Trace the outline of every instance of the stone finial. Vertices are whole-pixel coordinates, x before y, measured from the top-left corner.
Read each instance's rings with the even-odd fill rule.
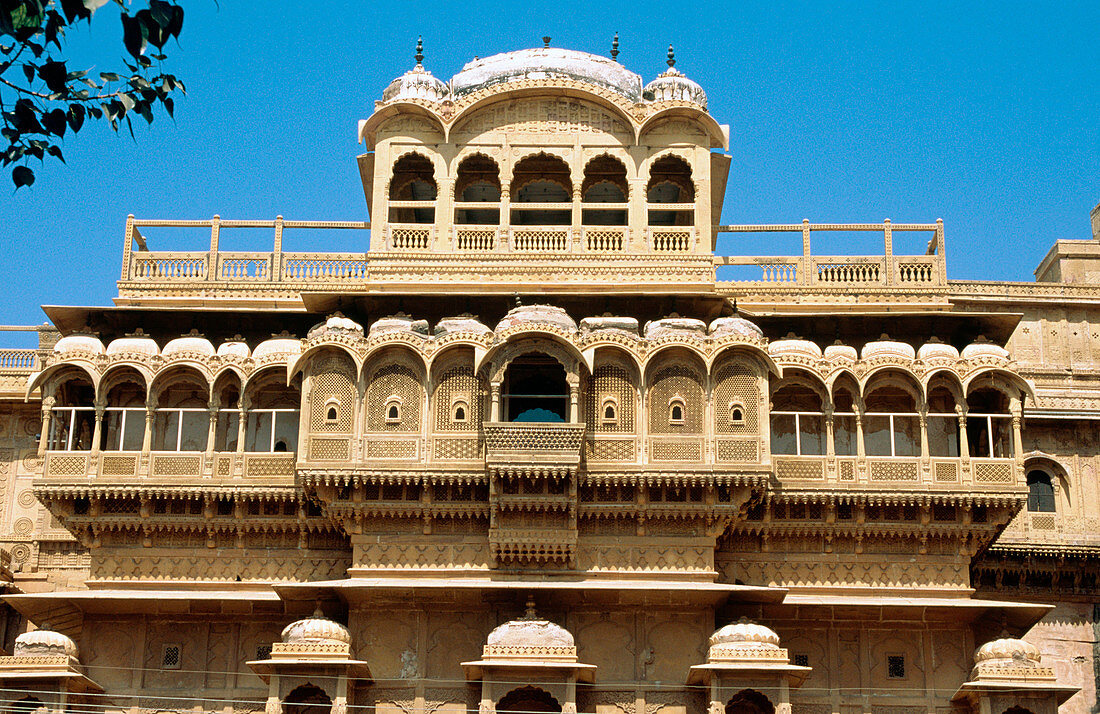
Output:
[[[675,66],[676,61],[675,59],[674,48],[672,44],[670,44],[668,49],[666,62],[669,67],[672,68]]]
[[[542,40],[544,44],[544,48],[549,48],[550,44],[551,38],[550,36],[544,36],[543,35]]]
[[[617,62],[617,57],[620,53],[619,49],[619,36],[617,32],[616,32],[613,37],[611,50],[610,55],[613,60]]]
[[[424,57],[423,54],[423,49],[422,36],[418,36],[416,47],[416,54],[414,55],[416,63],[419,67],[421,65]]]
[[[528,620],[537,620],[538,618],[536,610],[535,602],[532,595],[529,595],[526,604],[525,614],[523,619]]]

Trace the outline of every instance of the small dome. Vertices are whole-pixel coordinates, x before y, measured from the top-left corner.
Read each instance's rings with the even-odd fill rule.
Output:
[[[639,324],[637,319],[632,317],[614,316],[602,316],[600,317],[591,317],[583,318],[580,323],[580,332],[585,333],[608,330],[628,333],[634,337],[638,337],[639,331]]]
[[[643,87],[643,98],[652,102],[672,101],[679,102],[689,102],[698,105],[706,110],[707,105],[707,97],[705,92],[699,84],[689,79],[672,66],[668,70]]]
[[[245,358],[249,357],[251,353],[249,347],[244,341],[236,340],[225,342],[218,346],[216,354],[220,356],[235,356]]]
[[[644,329],[644,335],[646,339],[655,339],[670,336],[706,336],[706,324],[701,320],[691,318],[671,317],[647,322]]]
[[[438,321],[434,329],[434,335],[439,337],[455,333],[470,333],[483,334],[490,333],[491,329],[472,316],[460,316],[456,317],[444,318]]]
[[[514,326],[531,323],[552,325],[571,333],[576,331],[577,325],[564,309],[550,305],[537,305],[522,305],[511,309],[496,326],[494,331],[498,333]]]
[[[875,357],[898,357],[911,360],[915,358],[915,349],[909,344],[891,340],[888,336],[884,334],[876,341],[869,342],[863,347],[862,354],[862,358],[866,360]]]
[[[301,350],[301,343],[297,338],[277,337],[262,341],[253,351],[252,355],[254,359],[258,359],[273,355],[289,355],[300,354]]]
[[[709,642],[712,647],[721,645],[740,644],[749,644],[770,645],[777,648],[779,644],[779,637],[774,631],[767,627],[754,623],[746,618],[741,618],[738,622],[726,625],[711,635]]]
[[[996,344],[980,338],[979,339],[963,348],[961,355],[963,359],[970,359],[978,357],[994,357],[1009,360],[1009,352],[1004,348]]]
[[[783,355],[800,355],[808,357],[812,359],[820,359],[823,355],[822,348],[812,341],[798,338],[793,335],[789,335],[783,339],[771,342],[768,347],[769,354],[774,356]]]
[[[985,643],[975,653],[974,658],[975,664],[1004,662],[1009,663],[1023,663],[1033,666],[1038,665],[1041,661],[1041,655],[1039,649],[1033,644],[1024,640],[1015,638],[1002,638]]]
[[[62,338],[54,345],[54,352],[61,354],[79,352],[98,354],[104,354],[105,348],[101,340],[94,336],[73,334]]]
[[[78,658],[78,648],[74,640],[63,634],[47,629],[40,629],[20,634],[16,639],[13,652],[16,657],[25,656],[64,655],[74,658]]]
[[[114,339],[110,342],[106,349],[106,354],[110,355],[117,354],[136,354],[157,355],[159,352],[159,348],[154,340],[148,337],[137,335]]]
[[[314,326],[307,332],[307,340],[323,334],[341,334],[362,336],[364,331],[363,327],[354,321],[338,313],[328,317],[325,321]]]
[[[446,100],[449,96],[449,90],[447,84],[424,69],[421,64],[417,64],[413,69],[394,79],[383,91],[382,100],[386,102],[398,100],[419,99],[437,103]]]
[[[213,355],[217,352],[211,342],[204,337],[196,335],[188,335],[182,337],[176,338],[168,342],[162,351],[162,355],[168,355],[178,353],[197,353],[205,355]]]
[[[564,628],[547,620],[534,618],[536,619],[518,619],[506,622],[493,630],[488,635],[486,645],[492,647],[575,647],[573,636]]]
[[[921,346],[917,352],[918,359],[925,361],[938,359],[957,360],[959,357],[959,351],[951,345],[940,342],[928,342]]]
[[[342,625],[323,616],[319,609],[310,617],[296,621],[285,627],[281,634],[282,643],[318,643],[333,642],[350,645],[351,639],[349,630]]]
[[[739,335],[751,338],[763,338],[763,333],[760,327],[748,320],[738,316],[716,318],[709,324],[709,331],[711,335],[716,337],[726,335]]]
[[[835,343],[824,348],[824,357],[829,360],[846,361],[855,362],[858,358],[858,352],[853,346]]]
[[[609,58],[578,51],[548,47],[543,47],[503,53],[476,59],[468,63],[450,80],[455,99],[494,85],[527,80],[560,80],[590,84],[610,90],[634,102],[641,101],[641,77]]]
[[[399,314],[381,318],[370,325],[369,332],[370,335],[375,335],[393,332],[411,332],[425,336],[429,335],[428,324],[426,320],[417,320],[402,314]]]

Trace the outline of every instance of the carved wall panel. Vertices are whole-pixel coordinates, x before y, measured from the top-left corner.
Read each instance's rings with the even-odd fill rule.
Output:
[[[452,131],[452,137],[458,143],[473,141],[480,135],[491,132],[510,133],[528,133],[545,135],[562,134],[600,134],[616,136],[625,141],[630,141],[632,132],[625,122],[595,104],[574,99],[540,99],[520,100],[497,103],[477,112],[460,122]]]
[[[618,613],[614,615],[602,615],[584,614],[575,616],[572,622],[580,661],[598,666],[598,671],[602,681],[615,682],[623,682],[635,679],[635,664],[637,648],[634,638],[634,625],[633,618]]]
[[[350,433],[353,428],[357,395],[354,364],[344,354],[330,353],[318,358],[311,370],[310,419],[309,424],[310,431],[315,432]]]
[[[484,613],[461,613],[429,612],[426,660],[428,676],[437,679],[464,680],[464,674],[460,666],[461,661],[472,661],[480,658],[485,639],[490,629]]]
[[[410,655],[415,659],[418,651],[418,633],[422,616],[419,612],[395,607],[373,609],[356,609],[349,613],[349,628],[352,634],[355,656],[369,662],[373,676],[380,679],[398,679],[409,674],[407,663]],[[419,676],[419,667],[413,667],[413,676]]]
[[[589,430],[595,433],[634,433],[636,429],[635,415],[637,396],[635,381],[628,370],[621,365],[610,363],[597,365],[589,381],[588,388],[586,392],[585,417]],[[607,410],[609,406],[613,409],[614,418],[607,418]]]
[[[702,374],[687,364],[669,361],[655,371],[651,383],[648,400],[649,416],[649,431],[654,434],[700,433],[703,427],[704,415],[704,394]],[[677,401],[682,402],[682,417],[678,420],[673,418],[673,408]]]
[[[697,664],[703,661],[706,655],[707,639],[712,631],[710,625],[703,623],[701,619],[688,616],[667,616],[661,621],[657,621],[658,615],[650,615],[649,620],[651,624],[646,636],[646,650],[643,654],[646,664],[644,679],[651,681],[679,681],[693,664]]]
[[[421,428],[421,412],[424,399],[421,378],[414,371],[404,364],[393,363],[380,366],[371,375],[367,391],[367,430],[373,432],[418,432]]]
[[[477,432],[483,419],[482,410],[482,385],[473,373],[472,363],[457,363],[443,371],[434,395],[435,405],[435,432]],[[464,409],[463,420],[456,419],[456,408]]]

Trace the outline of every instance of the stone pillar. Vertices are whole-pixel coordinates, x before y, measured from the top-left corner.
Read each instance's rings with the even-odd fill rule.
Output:
[[[857,455],[860,459],[866,457],[863,423],[863,416],[862,412],[857,412],[855,419],[856,423],[857,447]]]
[[[510,249],[511,245],[510,236],[510,182],[506,180],[501,180],[500,214],[499,218],[500,224],[500,248],[505,249]]]
[[[826,456],[830,457],[835,457],[835,435],[834,414],[831,407],[826,409],[824,413],[825,417]]]
[[[579,384],[570,383],[569,386],[570,397],[568,419],[569,423],[579,423],[579,410],[578,406],[579,398]]]
[[[153,426],[156,409],[156,401],[149,401],[146,405],[145,424],[142,447],[142,455],[149,455],[152,445],[152,438]]]
[[[101,449],[102,433],[102,425],[106,404],[103,402],[95,402],[95,418],[91,449],[91,455],[94,457],[98,455]]]
[[[960,406],[956,406],[956,412],[958,421],[959,435],[959,448],[960,458],[964,460],[969,460],[969,448],[967,431],[966,426],[966,411]]]
[[[247,410],[245,406],[245,402],[242,395],[238,415],[238,436],[236,446],[236,453],[240,454],[244,452],[246,429]]]
[[[42,424],[38,448],[38,457],[44,456],[48,443],[52,417],[52,409],[56,403],[56,398],[52,396],[48,396],[43,398],[42,402],[41,413]]]
[[[498,422],[502,421],[501,414],[501,382],[494,382],[490,384],[491,398],[490,421],[494,422]]]
[[[208,409],[209,420],[207,445],[205,451],[207,458],[212,457],[215,447],[217,422],[219,411],[217,405],[210,405]]]
[[[571,215],[571,231],[576,242],[581,241],[582,211],[582,188],[581,184],[576,184],[573,188],[572,196]]]
[[[920,438],[920,455],[922,460],[927,462],[930,456],[930,452],[927,428],[928,428],[927,409],[923,409],[919,412]]]
[[[1016,398],[1010,399],[1009,410],[1012,417],[1013,443],[1014,458],[1019,464],[1023,463],[1022,423],[1023,414],[1021,401]]]

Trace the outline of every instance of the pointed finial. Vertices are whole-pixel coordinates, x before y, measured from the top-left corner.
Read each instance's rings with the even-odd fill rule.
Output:
[[[674,67],[676,61],[675,59],[674,48],[672,44],[670,44],[668,50],[666,63],[670,68]]]
[[[513,294],[514,300],[514,307],[518,308],[522,306],[522,301],[520,296],[518,292]]]
[[[613,60],[617,62],[617,57],[619,53],[619,36],[617,32],[613,36],[612,46],[611,50],[610,55]]]
[[[317,602],[312,617],[318,619],[323,619],[325,618],[320,602]]]
[[[526,604],[526,611],[523,619],[532,620],[538,619],[536,614],[535,603],[533,596],[529,594]]]
[[[736,297],[733,302],[733,310],[734,316],[738,316],[739,312]]]
[[[542,40],[544,44],[544,48],[549,48],[550,44],[551,38],[550,36],[544,36],[543,35]]]
[[[417,65],[421,65],[424,57],[423,54],[423,49],[422,36],[418,36],[418,42],[417,40],[415,59]]]

